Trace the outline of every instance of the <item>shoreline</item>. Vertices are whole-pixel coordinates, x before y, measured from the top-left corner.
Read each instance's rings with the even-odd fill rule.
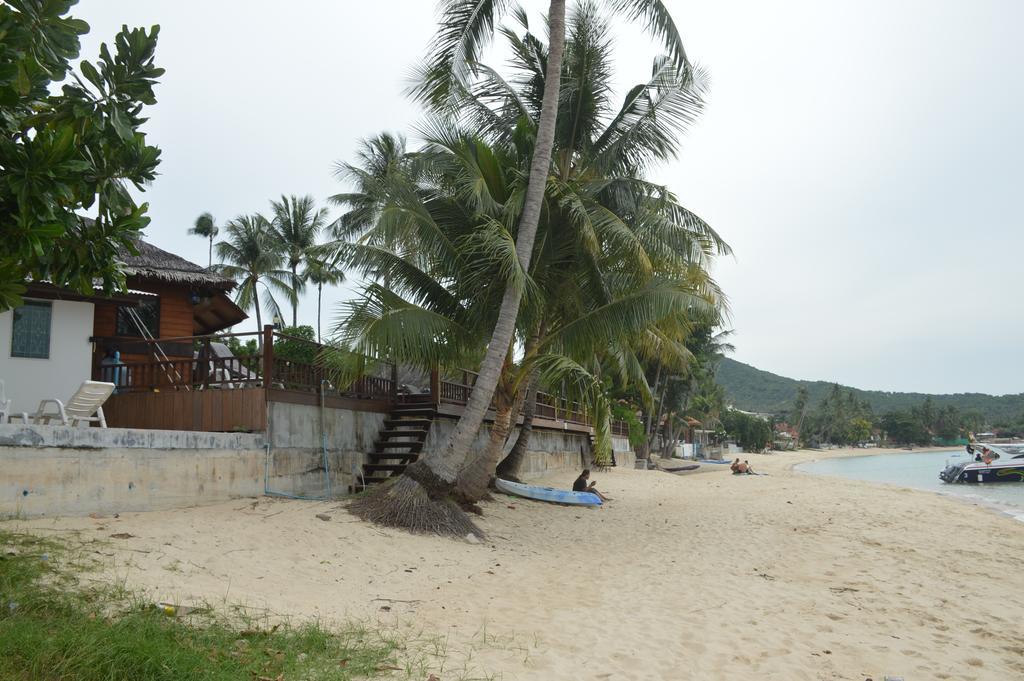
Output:
[[[790,466],[815,457],[860,455],[864,450],[744,455],[767,476],[733,476],[725,465],[695,475],[633,470],[595,472],[599,486],[616,500],[598,509],[562,507],[496,494],[479,521],[489,539],[478,545],[369,526],[346,513],[344,504],[258,498],[167,512],[125,513],[119,518],[63,518],[5,522],[28,531],[73,536],[111,558],[104,574],[86,576],[141,589],[155,601],[239,603],[282,615],[333,622],[356,621],[440,639],[471,669],[463,676],[518,681],[565,679],[857,681],[891,675],[906,678],[993,681],[1024,677],[1024,634],[1015,626],[1024,607],[1024,527],[1005,516],[921,490],[797,472]],[[990,580],[957,578],[964,575],[999,575],[999,597],[992,598]],[[567,488],[575,474],[562,472],[542,483]]]
[[[958,503],[982,508],[1003,516],[1007,516],[1018,522],[1024,522],[1024,504],[1017,505],[991,500],[979,495],[968,495],[955,492],[912,486],[894,482],[870,481],[802,470],[797,467],[833,458],[855,458],[859,456],[870,456],[915,453],[937,453],[957,451],[948,447],[927,447],[909,451],[905,449],[885,448],[864,455],[856,453],[866,450],[842,448],[837,455],[818,458],[812,458],[793,462],[788,469],[796,474],[837,478],[843,480],[854,480],[886,487],[932,493],[942,498],[950,499]],[[818,451],[816,450],[796,450],[792,453]]]

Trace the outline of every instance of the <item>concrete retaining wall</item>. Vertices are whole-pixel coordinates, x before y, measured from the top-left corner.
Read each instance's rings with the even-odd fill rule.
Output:
[[[320,407],[274,402],[270,409],[269,435],[271,446],[268,487],[271,491],[302,496],[322,496],[328,491],[324,473],[324,458]],[[328,409],[324,411],[326,431],[327,466],[330,471],[330,493],[335,496],[346,494],[360,471],[387,416],[383,413]]]
[[[78,515],[166,509],[214,502],[240,496],[254,496],[263,493],[264,463],[263,435],[256,434],[196,433],[177,431],[135,431],[127,429],[74,428],[59,426],[28,426],[0,423],[0,516]]]
[[[272,403],[269,434],[217,433],[0,424],[0,516],[76,515],[169,509],[263,494],[265,480],[271,492],[300,496],[318,496],[327,493],[321,433],[321,411],[315,406]],[[337,497],[347,494],[367,457],[387,415],[380,413],[327,409],[325,421],[330,491]],[[531,480],[553,472],[579,470],[589,458],[589,440],[586,434],[537,429],[533,433],[522,477]],[[426,443],[426,449],[442,446],[457,421],[441,417],[434,422]],[[616,463],[630,469],[635,459],[625,439],[613,438]],[[484,447],[490,432],[485,424],[475,445]]]

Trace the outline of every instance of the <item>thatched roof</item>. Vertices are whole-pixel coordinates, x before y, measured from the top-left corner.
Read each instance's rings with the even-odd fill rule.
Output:
[[[233,280],[139,239],[135,243],[138,255],[131,254],[125,249],[121,250],[119,257],[123,265],[123,271],[128,275],[142,278],[159,280],[164,282],[185,284],[223,290],[232,290],[236,284]]]

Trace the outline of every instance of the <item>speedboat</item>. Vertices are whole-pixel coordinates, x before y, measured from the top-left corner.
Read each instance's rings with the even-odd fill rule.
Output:
[[[1024,445],[996,445],[985,443],[976,443],[967,446],[967,453],[974,457],[971,461],[950,464],[939,474],[939,478],[946,483],[961,483],[1024,482]]]

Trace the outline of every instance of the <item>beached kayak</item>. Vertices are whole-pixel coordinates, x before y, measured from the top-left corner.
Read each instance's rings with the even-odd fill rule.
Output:
[[[526,498],[548,502],[575,505],[601,505],[601,499],[595,494],[588,492],[576,492],[548,487],[531,486],[501,479],[497,479],[495,485],[502,492]]]
[[[693,464],[677,467],[670,467],[660,468],[658,469],[665,472],[674,473],[695,470],[700,468],[700,464]]]

